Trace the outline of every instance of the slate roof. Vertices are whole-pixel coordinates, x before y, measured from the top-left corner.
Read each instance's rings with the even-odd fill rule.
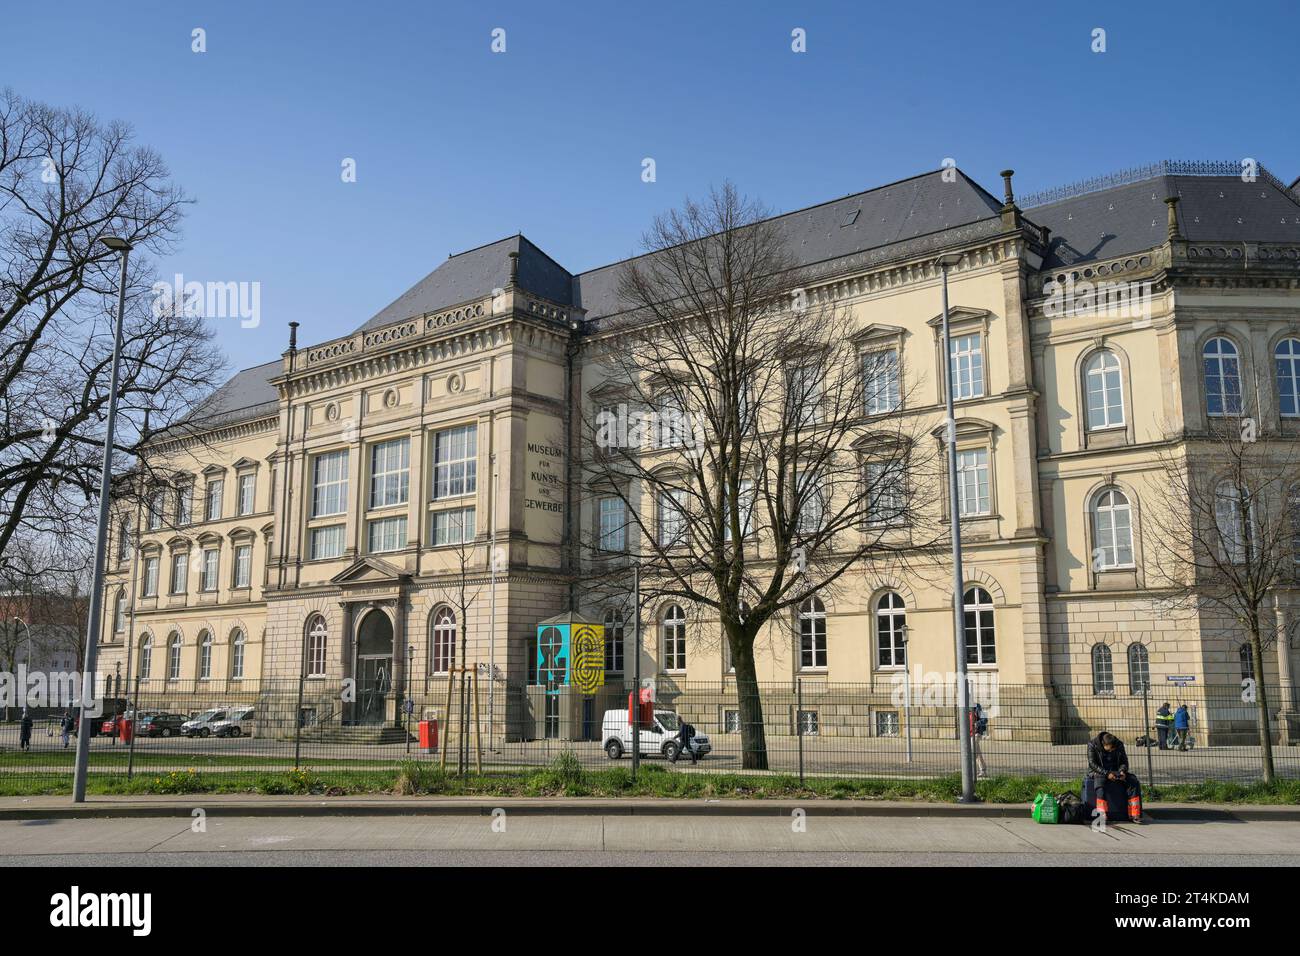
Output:
[[[278,390],[269,381],[282,373],[283,365],[279,358],[271,362],[240,371],[199,403],[182,422],[194,425],[201,424],[210,427],[233,422],[250,420],[263,414],[272,414],[278,403]]]

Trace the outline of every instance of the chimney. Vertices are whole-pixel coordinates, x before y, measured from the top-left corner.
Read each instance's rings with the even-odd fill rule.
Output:
[[[509,282],[510,287],[517,286],[518,273],[519,251],[512,251],[508,253],[510,262],[509,271],[510,271]]]
[[[1167,235],[1169,240],[1177,240],[1182,238],[1180,234],[1177,215],[1177,205],[1180,200],[1179,196],[1170,196],[1165,198],[1164,202],[1166,203],[1168,212],[1167,227]]]
[[[1000,174],[1004,182],[1004,203],[1000,211],[1003,222],[1007,228],[1016,229],[1020,228],[1020,211],[1015,203],[1012,184],[1013,170],[1005,169]]]
[[[297,330],[300,324],[295,321],[290,321],[289,326],[290,331],[288,352],[289,358],[289,367],[291,371],[294,369],[297,350]]]

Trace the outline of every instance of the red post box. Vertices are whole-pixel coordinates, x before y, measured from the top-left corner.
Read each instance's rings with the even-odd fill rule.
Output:
[[[134,720],[123,717],[118,719],[118,735],[122,743],[127,744],[131,742],[134,731]]]
[[[638,692],[634,690],[628,693],[628,721],[630,726],[638,724],[642,727],[652,726],[654,722],[654,693],[653,688],[643,688]],[[637,719],[637,700],[638,696],[640,701],[639,707],[640,719]]]
[[[419,745],[422,749],[429,750],[437,749],[438,741],[438,723],[436,719],[418,721]]]

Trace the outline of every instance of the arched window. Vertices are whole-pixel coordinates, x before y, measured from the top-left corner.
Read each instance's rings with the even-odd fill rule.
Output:
[[[687,666],[686,647],[686,617],[679,605],[671,605],[665,612],[662,623],[662,629],[664,652],[664,668],[668,671],[685,671]]]
[[[964,596],[964,634],[967,664],[996,664],[994,610],[991,597],[986,590],[978,586],[967,589]]]
[[[203,681],[211,678],[213,639],[210,632],[204,631],[200,636],[199,645],[198,678]]]
[[[1253,648],[1251,644],[1247,643],[1243,643],[1239,649],[1239,658],[1241,675],[1243,679],[1254,679],[1254,665]]]
[[[139,676],[141,680],[149,680],[151,672],[152,654],[153,640],[151,635],[147,634],[143,637],[140,647],[139,656]]]
[[[173,632],[169,640],[168,655],[168,680],[175,681],[180,679],[182,646],[182,639],[179,633]]]
[[[1087,410],[1087,421],[1089,430],[1098,430],[1121,427],[1125,424],[1125,414],[1122,383],[1122,372],[1118,357],[1110,350],[1099,350],[1085,364],[1084,379]]]
[[[324,617],[318,614],[310,623],[307,634],[307,676],[324,676],[326,669],[326,659],[328,632],[328,628]]]
[[[119,589],[114,600],[114,633],[123,633],[126,629],[126,609],[125,594],[123,590]]]
[[[1104,570],[1133,567],[1134,563],[1133,540],[1130,503],[1125,495],[1117,489],[1109,487],[1095,497],[1093,508],[1094,558],[1094,570]]]
[[[244,678],[246,637],[242,629],[237,629],[232,636],[231,665],[231,678],[237,680]]]
[[[1285,338],[1278,343],[1275,349],[1275,358],[1279,407],[1282,417],[1300,417],[1300,338]]]
[[[1225,416],[1241,414],[1241,373],[1238,349],[1232,341],[1224,337],[1215,337],[1207,342],[1203,351],[1204,379],[1207,414],[1211,416]]]
[[[1111,651],[1107,645],[1099,643],[1093,646],[1091,654],[1093,690],[1094,695],[1112,695],[1114,691],[1114,685],[1112,659]]]
[[[436,609],[431,619],[430,630],[430,669],[432,674],[447,674],[455,666],[456,652],[457,624],[455,614],[449,606],[444,605]]]
[[[800,638],[800,667],[804,669],[827,667],[827,625],[824,605],[817,596],[812,596],[801,605],[799,616]]]
[[[1215,494],[1215,517],[1222,554],[1225,560],[1240,564],[1245,561],[1245,548],[1248,538],[1253,537],[1253,504],[1246,489],[1237,487],[1230,481],[1223,481],[1217,486]]]
[[[1150,687],[1149,655],[1146,646],[1141,643],[1130,644],[1127,652],[1129,679],[1129,689],[1131,694],[1140,695]]]
[[[624,667],[624,623],[622,611],[613,608],[607,610],[604,616],[604,656],[606,673],[622,674]]]
[[[901,596],[894,592],[886,592],[878,601],[876,615],[876,630],[878,654],[878,666],[882,668],[902,667],[906,665],[906,655],[905,636],[907,627],[905,605]]]

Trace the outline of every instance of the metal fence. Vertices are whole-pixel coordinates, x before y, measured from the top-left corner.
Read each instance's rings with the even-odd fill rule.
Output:
[[[260,778],[307,767],[319,776],[390,776],[403,759],[434,762],[451,772],[539,768],[570,752],[588,769],[628,766],[628,688],[611,684],[588,696],[569,688],[487,681],[486,673],[467,667],[464,672],[400,690],[384,682],[345,684],[320,678],[254,681],[144,681],[127,698],[105,698],[105,718],[95,722],[89,769],[93,775],[125,778],[192,770],[254,785]],[[807,678],[759,688],[764,748],[745,754],[740,701],[734,683],[677,683],[658,678],[654,710],[670,715],[642,732],[642,757],[665,766],[676,715],[709,739],[710,750],[698,764],[680,760],[671,767],[681,772],[772,773],[831,778],[928,778],[957,773],[959,710],[950,685],[845,685]],[[986,732],[977,739],[977,762],[988,775],[1043,775],[1063,780],[1083,775],[1088,738],[1105,729],[1125,742],[1134,773],[1156,784],[1259,780],[1262,772],[1257,730],[1258,700],[1245,699],[1241,687],[1153,687],[1150,693],[1093,693],[1092,687],[1003,685],[975,688],[972,696],[988,717]],[[28,750],[21,747],[19,721],[0,722],[0,772],[11,777],[9,791],[66,786],[72,773],[75,737],[63,741],[59,710],[36,711]],[[1300,778],[1295,715],[1282,713],[1283,688],[1268,687],[1269,721],[1278,776]],[[1164,701],[1189,708],[1190,734],[1164,750],[1158,746],[1156,712]],[[125,734],[118,710],[133,717]]]

